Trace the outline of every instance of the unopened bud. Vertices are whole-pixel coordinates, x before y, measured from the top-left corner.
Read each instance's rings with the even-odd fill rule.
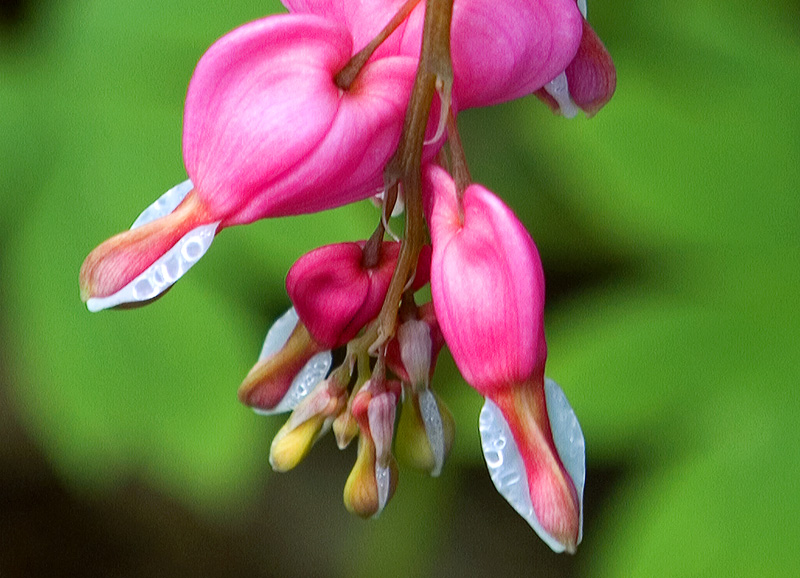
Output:
[[[333,430],[337,445],[339,449],[345,449],[356,436],[358,433],[358,425],[349,408],[347,408],[333,421]]]
[[[320,435],[325,419],[320,416],[316,416],[292,429],[287,430],[288,421],[281,429],[273,440],[270,450],[269,461],[273,469],[278,472],[285,472],[294,468],[306,457],[314,443]]]
[[[398,470],[396,462],[390,453],[386,465],[382,466],[377,463],[375,446],[372,440],[362,431],[359,441],[357,460],[346,482],[343,496],[345,507],[352,513],[364,518],[376,517],[380,514],[388,501],[392,497],[398,481]]]
[[[395,449],[400,462],[419,470],[424,471],[435,477],[439,475],[453,443],[455,431],[455,423],[452,415],[440,398],[427,388],[416,391],[406,388],[398,428]]]
[[[284,472],[293,468],[306,456],[317,439],[326,433],[335,416],[339,414],[346,405],[346,391],[341,388],[331,379],[319,385],[314,391],[299,404],[272,442],[270,453],[270,463],[275,471]]]
[[[352,401],[352,415],[358,423],[360,431],[357,460],[345,486],[344,501],[348,510],[362,517],[374,517],[380,514],[393,494],[397,483],[398,471],[396,462],[391,453],[395,414],[401,384],[395,381],[383,382],[368,381]]]
[[[263,413],[274,413],[292,410],[301,399],[307,395],[326,374],[330,366],[330,354],[315,342],[303,324],[298,322],[297,314],[291,309],[270,328],[261,358],[250,371],[239,388],[238,395],[241,402]],[[298,375],[297,388],[292,389]]]

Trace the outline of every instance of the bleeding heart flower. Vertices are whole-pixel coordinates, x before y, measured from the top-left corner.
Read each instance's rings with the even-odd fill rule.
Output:
[[[92,311],[123,304],[146,302],[159,295],[195,263],[221,228],[263,218],[308,213],[332,208],[372,196],[383,187],[383,169],[397,146],[417,63],[412,57],[395,56],[369,62],[345,91],[336,84],[335,77],[353,55],[352,38],[346,27],[314,15],[279,15],[248,23],[218,40],[200,60],[188,90],[185,107],[183,145],[184,162],[191,181],[183,185],[180,196],[171,195],[160,211],[151,211],[146,222],[105,242],[89,255],[80,270],[81,295]],[[162,260],[181,241],[196,249]],[[190,243],[200,235],[203,243]]]
[[[361,242],[329,245],[314,250],[300,258],[289,271],[286,282],[288,294],[299,316],[317,343],[327,348],[334,348],[347,343],[370,321],[378,315],[384,300],[400,251],[400,244],[396,242],[383,242],[377,262],[371,265],[365,264],[364,249],[365,243]],[[416,289],[428,283],[430,252],[429,246],[422,251],[412,289]]]
[[[452,102],[457,110],[493,105],[533,93],[562,72],[575,56],[582,35],[582,16],[574,0],[454,0],[451,30],[451,51],[454,77]],[[357,50],[367,44],[399,10],[407,0],[282,0],[292,12],[320,14],[339,21],[351,30]],[[405,21],[375,53],[375,57],[402,54],[418,58],[420,53],[425,2],[421,1]]]
[[[441,167],[429,166],[423,174],[433,249],[431,267],[431,284],[433,301],[439,325],[456,363],[466,381],[487,399],[484,422],[498,422],[501,433],[489,438],[502,441],[506,457],[514,456],[522,468],[505,470],[492,477],[500,491],[554,550],[574,552],[581,537],[581,508],[582,472],[578,481],[564,465],[559,449],[555,444],[545,389],[546,346],[543,327],[544,279],[541,263],[533,240],[511,210],[491,192],[478,185],[470,185],[460,197],[450,176]],[[518,507],[518,494],[506,492],[509,487],[524,487],[522,506]],[[486,452],[488,466],[499,467]]]

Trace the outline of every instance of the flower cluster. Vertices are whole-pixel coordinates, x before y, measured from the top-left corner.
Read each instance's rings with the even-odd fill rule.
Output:
[[[199,61],[186,95],[182,154],[189,179],[173,188],[143,212],[130,229],[104,242],[87,257],[80,271],[81,296],[91,311],[142,305],[160,296],[203,255],[221,229],[266,218],[311,213],[374,197],[382,206],[376,230],[367,240],[323,246],[299,258],[287,275],[286,288],[293,307],[270,328],[261,356],[238,390],[241,401],[262,414],[292,412],[271,445],[270,463],[277,472],[293,469],[321,436],[332,429],[340,449],[358,438],[357,459],[343,491],[346,508],[363,517],[378,516],[393,494],[399,474],[395,457],[436,477],[441,472],[454,438],[454,419],[430,385],[438,354],[446,343],[465,380],[486,399],[479,421],[484,456],[497,489],[555,551],[574,551],[581,538],[584,453],[581,429],[561,389],[544,375],[546,348],[543,325],[544,276],[534,241],[510,209],[494,194],[471,180],[457,130],[457,112],[535,94],[565,116],[599,111],[615,90],[615,72],[610,57],[585,18],[585,2],[567,0],[283,0],[290,14],[271,16],[245,25],[220,38]],[[386,226],[390,216],[405,206],[405,233],[399,241]],[[431,303],[418,303],[417,290],[430,283]]]

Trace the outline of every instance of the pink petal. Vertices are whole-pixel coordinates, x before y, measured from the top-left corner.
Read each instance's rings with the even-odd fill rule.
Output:
[[[313,15],[283,15],[266,18],[243,26],[220,39],[201,59],[188,90],[184,123],[184,162],[197,190],[212,214],[222,217],[224,226],[249,222],[261,218],[329,209],[372,195],[381,184],[380,175],[398,142],[416,63],[407,58],[396,58],[367,67],[351,90],[342,92],[333,81],[336,74],[348,61],[352,53],[352,40],[348,31],[340,25]]]
[[[433,301],[441,330],[459,369],[467,382],[484,395],[543,373],[546,350],[543,327],[544,279],[538,252],[530,236],[511,210],[497,197],[479,185],[471,185],[464,193],[462,222],[454,184],[450,176],[440,167],[429,166],[425,173],[425,190],[428,197],[429,221],[433,245],[431,280]]]

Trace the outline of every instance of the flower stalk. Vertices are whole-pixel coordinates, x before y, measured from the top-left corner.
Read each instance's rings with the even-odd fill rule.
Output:
[[[383,344],[394,335],[397,319],[397,312],[402,294],[418,259],[425,235],[425,227],[422,203],[422,156],[433,97],[438,87],[452,86],[453,72],[450,51],[450,31],[454,0],[427,0],[420,59],[399,145],[385,172],[385,180],[391,184],[402,181],[406,207],[405,235],[397,265],[379,316],[378,343]],[[451,102],[443,100],[439,105],[448,110]]]

